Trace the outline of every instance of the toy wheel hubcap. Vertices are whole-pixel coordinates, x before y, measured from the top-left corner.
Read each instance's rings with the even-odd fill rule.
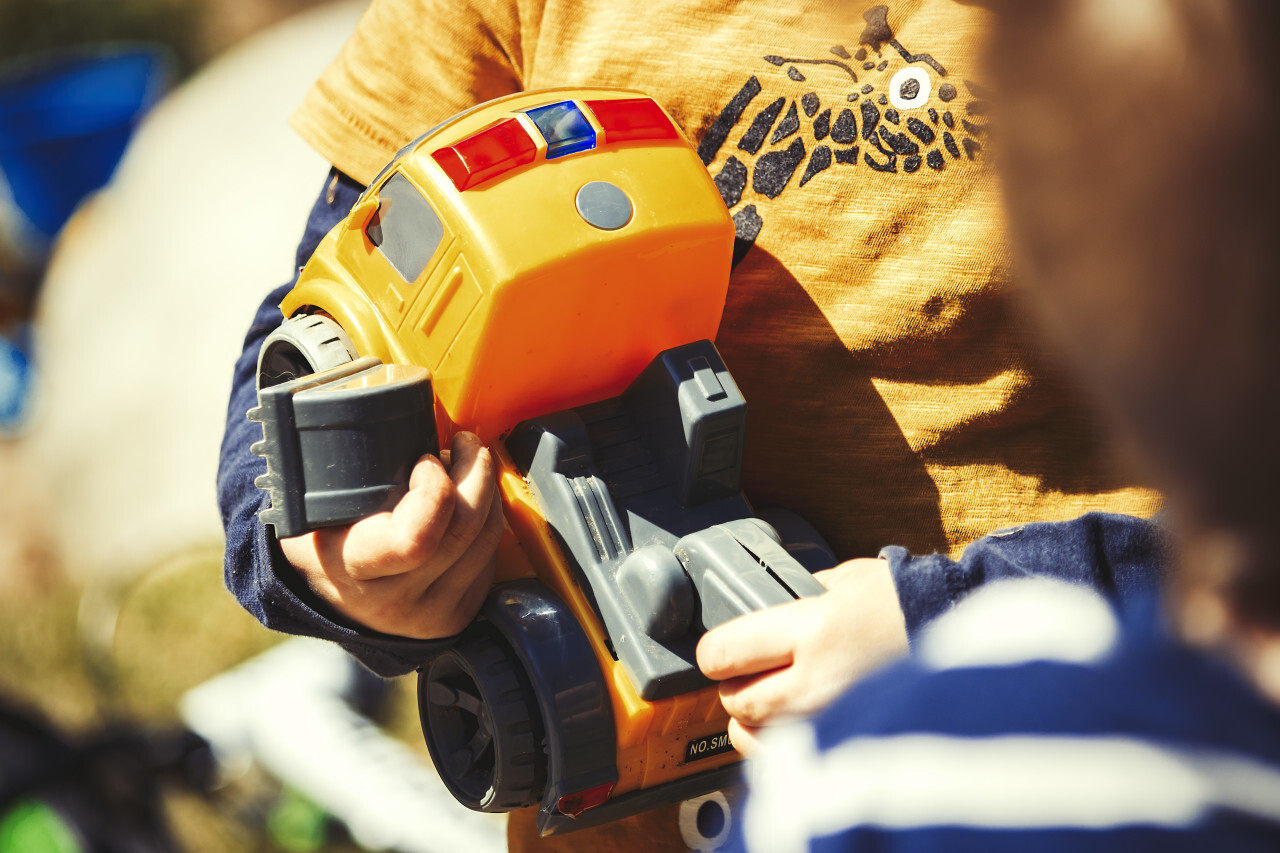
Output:
[[[257,387],[260,389],[351,362],[356,356],[356,350],[350,338],[337,322],[323,313],[291,317],[284,320],[264,341],[260,349],[257,367]]]
[[[537,803],[545,784],[547,764],[541,718],[532,688],[513,652],[488,623],[474,623],[451,647],[441,652],[420,672],[419,703],[424,736],[442,782],[467,807],[482,811],[506,811]]]
[[[473,681],[459,671],[452,675],[429,682],[428,693],[432,717],[437,725],[444,741],[448,741],[450,748],[441,757],[449,774],[461,784],[473,789],[477,797],[482,797],[490,787],[494,766],[493,725]]]

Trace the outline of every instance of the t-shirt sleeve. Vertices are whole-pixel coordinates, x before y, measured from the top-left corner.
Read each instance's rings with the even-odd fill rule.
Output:
[[[1120,603],[1159,586],[1165,562],[1165,533],[1157,521],[1106,513],[1090,513],[1071,521],[1035,523],[993,533],[971,544],[957,561],[940,554],[913,557],[903,548],[891,545],[879,553],[890,564],[912,642],[922,627],[982,585],[996,580],[1019,577],[1048,576],[1089,587]]]
[[[482,102],[522,90],[527,58],[537,31],[541,2],[493,2],[482,0],[373,0],[344,47],[306,96],[290,123],[299,134],[340,170],[367,184],[400,148],[446,118]]]

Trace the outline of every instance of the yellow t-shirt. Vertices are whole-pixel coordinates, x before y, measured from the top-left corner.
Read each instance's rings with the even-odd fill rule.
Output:
[[[717,344],[749,403],[746,491],[756,504],[794,509],[815,524],[843,558],[873,555],[886,544],[955,552],[980,535],[1021,522],[1064,519],[1095,509],[1146,515],[1158,506],[1155,494],[1126,483],[1104,464],[1091,424],[1066,387],[1045,373],[1034,332],[1014,310],[1000,203],[984,129],[986,98],[974,66],[987,12],[947,0],[898,0],[887,7],[836,1],[700,0],[374,0],[349,42],[292,119],[298,132],[341,170],[367,183],[402,145],[442,119],[482,101],[523,89],[587,85],[641,89],[663,103],[697,146],[736,220],[739,250]],[[640,848],[662,846],[647,835]]]
[[[1090,423],[1066,389],[1037,365],[1036,335],[1013,310],[1000,204],[983,128],[986,99],[973,67],[987,12],[946,0],[902,0],[878,11],[846,2],[546,0],[374,0],[354,35],[294,116],[295,128],[338,168],[367,183],[402,145],[442,119],[482,101],[525,88],[594,85],[642,89],[664,104],[696,144],[734,215],[742,241],[717,344],[749,403],[746,491],[756,504],[790,508],[813,522],[843,557],[874,555],[885,544],[954,552],[973,539],[1010,524],[1072,517],[1093,508],[1147,515],[1157,504],[1151,492],[1127,487],[1101,459]]]

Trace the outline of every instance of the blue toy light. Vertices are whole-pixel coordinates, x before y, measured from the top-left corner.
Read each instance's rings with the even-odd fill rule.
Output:
[[[594,129],[573,101],[565,101],[528,110],[526,113],[536,126],[548,144],[546,158],[552,159],[578,152],[596,148],[596,135]]]

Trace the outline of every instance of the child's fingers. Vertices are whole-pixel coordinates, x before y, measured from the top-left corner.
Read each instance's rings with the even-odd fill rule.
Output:
[[[789,665],[793,661],[796,620],[803,617],[805,601],[798,601],[741,616],[706,633],[699,642],[696,651],[696,660],[703,673],[712,679],[719,680],[750,675]]]
[[[466,628],[478,612],[491,585],[496,565],[495,550],[504,528],[500,496],[495,489],[483,529],[464,553],[440,572],[420,567],[409,572],[357,584],[349,597],[353,602],[358,597],[374,616],[375,623],[366,616],[363,621],[384,632],[427,639],[454,635]]]
[[[750,757],[757,749],[759,745],[759,735],[762,728],[753,726],[745,726],[735,719],[731,719],[727,727],[730,740],[736,749],[746,757]]]
[[[447,463],[442,459],[427,453],[415,463],[411,472],[408,486],[410,490],[417,488],[423,484],[425,478],[440,475],[447,476]]]
[[[426,567],[416,573],[411,594],[431,600],[452,601],[470,586],[471,579],[486,569],[492,561],[504,529],[504,520],[500,495],[495,489],[491,494],[488,512],[482,521],[482,525],[463,552],[452,557],[448,565],[438,572]]]
[[[452,449],[452,463],[448,469],[455,495],[454,510],[437,548],[424,567],[434,579],[459,559],[481,538],[481,547],[491,550],[496,547],[498,536],[488,529],[497,492],[496,481],[496,468],[490,451],[482,445],[477,437],[469,433],[459,433],[454,439]]]
[[[722,681],[719,688],[721,703],[732,718],[745,726],[760,726],[797,712],[793,705],[798,691],[803,685],[795,684],[794,667],[785,667],[756,675]]]
[[[426,455],[416,464],[410,478],[411,488],[391,513],[372,516],[354,525],[344,555],[353,580],[371,580],[411,572],[418,575],[416,586],[424,588],[453,566],[469,550],[484,531],[496,490],[491,455],[471,433],[459,433],[454,439],[452,456],[454,463],[448,469],[436,458]],[[490,536],[483,545],[490,546],[497,540]]]
[[[351,579],[357,581],[367,581],[410,572],[418,568],[436,553],[455,512],[456,499],[452,482],[439,463],[425,459],[416,466],[411,480],[413,486],[390,512],[379,513],[361,520],[352,525],[343,545],[342,560]]]
[[[480,537],[468,552],[414,598],[419,623],[414,636],[449,636],[464,630],[479,610],[491,586],[496,566],[495,552],[483,544],[488,539],[488,535]],[[501,537],[503,527],[500,501],[495,501],[494,512],[486,528],[492,527],[494,537]]]

